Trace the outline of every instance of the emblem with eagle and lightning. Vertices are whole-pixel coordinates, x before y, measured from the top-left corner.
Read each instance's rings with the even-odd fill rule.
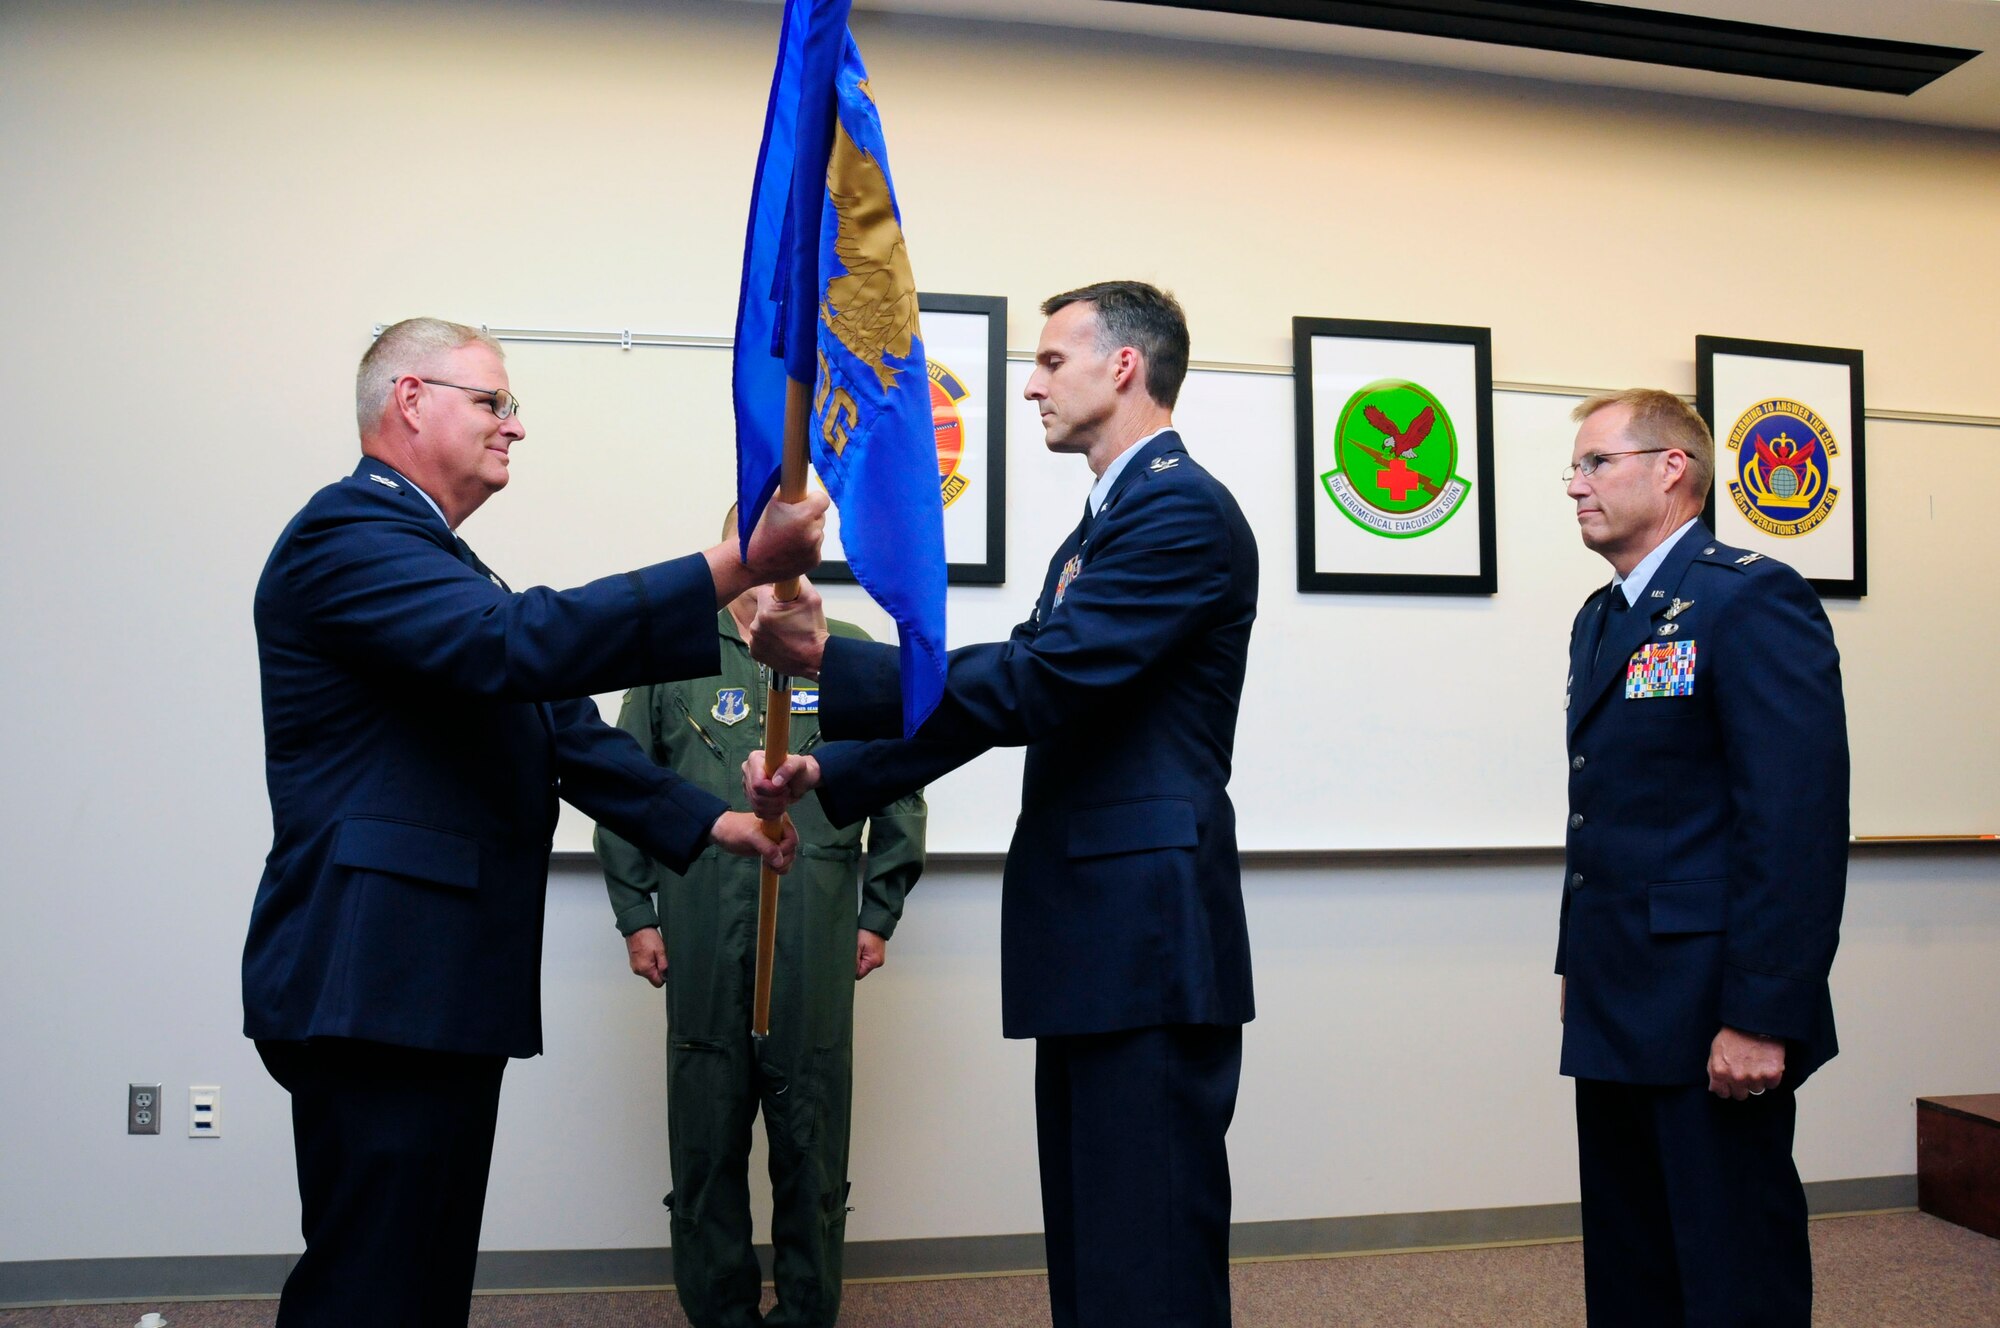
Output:
[[[1439,527],[1460,508],[1471,486],[1455,473],[1460,455],[1452,419],[1434,394],[1413,380],[1384,379],[1369,383],[1348,400],[1334,429],[1334,469],[1320,476],[1327,495],[1345,516],[1372,535],[1402,539],[1419,537]]]

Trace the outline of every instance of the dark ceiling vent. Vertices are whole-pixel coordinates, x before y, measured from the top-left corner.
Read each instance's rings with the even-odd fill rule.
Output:
[[[1627,60],[1830,87],[1909,95],[1981,53],[1973,50],[1806,31],[1578,0],[1402,0],[1137,0],[1182,9],[1281,18]]]

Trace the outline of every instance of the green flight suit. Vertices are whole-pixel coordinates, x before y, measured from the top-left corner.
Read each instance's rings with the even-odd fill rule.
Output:
[[[755,1059],[750,1038],[759,875],[758,862],[707,849],[682,877],[600,827],[594,840],[621,935],[660,924],[667,949],[668,1114],[673,1182],[671,1235],[677,1293],[694,1328],[748,1328],[759,1323],[760,1273],[753,1251],[748,1175],[752,1123],[761,1104],[768,1141],[777,1306],[765,1324],[790,1328],[831,1326],[838,1314],[846,1209],[857,926],[889,938],[923,866],[926,806],[919,792],[870,817],[858,916],[856,883],[862,852],[861,826],[834,829],[811,794],[792,810],[802,843],[795,864],[782,879],[769,1037]],[[636,688],[626,695],[619,722],[657,761],[744,810],[740,766],[762,742],[767,686],[726,609],[717,614],[723,667],[719,676]],[[818,741],[817,685],[800,679],[793,692],[792,750],[807,750]],[[867,637],[851,624],[828,623],[837,635]]]

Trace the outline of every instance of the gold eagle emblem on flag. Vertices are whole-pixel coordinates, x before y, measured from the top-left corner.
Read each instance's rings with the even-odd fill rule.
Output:
[[[858,147],[838,120],[828,165],[826,190],[839,220],[834,250],[847,272],[828,281],[820,316],[842,345],[856,358],[870,366],[884,392],[894,390],[897,370],[885,362],[887,356],[907,358],[918,335],[918,302],[915,281],[887,179],[877,160]],[[873,102],[865,80],[858,87]]]

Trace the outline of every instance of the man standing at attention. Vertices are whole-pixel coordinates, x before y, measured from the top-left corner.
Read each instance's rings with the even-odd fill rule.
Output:
[[[811,796],[792,808],[801,850],[781,892],[769,1034],[760,1049],[752,1046],[752,975],[759,904],[758,863],[706,850],[679,875],[610,830],[599,827],[594,842],[633,972],[667,989],[667,1092],[673,1192],[670,1198],[675,1286],[692,1328],[832,1328],[838,1314],[846,1211],[855,983],[886,962],[886,946],[923,866],[926,806],[914,792],[868,817],[865,874],[861,825],[834,828]],[[723,668],[711,677],[638,687],[626,694],[619,723],[653,759],[721,799],[742,802],[741,765],[761,743],[768,681],[743,644],[757,598],[746,592],[714,617]],[[753,1247],[748,1175],[752,1123],[761,1106],[770,1154],[776,1308],[760,1320],[761,1275]],[[802,682],[792,689],[792,740],[805,751],[818,744],[818,689]],[[865,641],[868,636],[851,624],[828,621],[831,632]],[[724,522],[725,539],[737,528],[733,504]]]
[[[1804,1194],[1792,1159],[1797,1087],[1837,1051],[1828,984],[1845,892],[1850,767],[1838,657],[1829,622],[1813,589],[1788,565],[1720,543],[1698,518],[1711,484],[1715,452],[1707,426],[1687,404],[1665,391],[1635,389],[1584,401],[1567,482],[1584,543],[1612,564],[1613,582],[1587,598],[1572,627],[1567,704],[1570,810],[1556,972],[1564,975],[1563,1073],[1575,1077],[1588,1319],[1606,1327],[1809,1324],[1812,1296]]]
[[[539,970],[548,859],[559,796],[680,868],[710,846],[788,867],[797,837],[769,844],[753,819],[649,760],[632,739],[599,719],[591,694],[657,678],[711,674],[718,664],[711,614],[755,585],[809,570],[817,561],[824,500],[774,505],[741,562],[735,542],[565,591],[511,591],[453,532],[508,480],[509,449],[525,435],[498,344],[475,328],[416,318],[386,328],[362,359],[356,381],[362,457],[352,475],[318,492],[281,534],[257,586],[255,610],[274,839],[253,908],[244,957],[245,1031],[291,1099],[306,1251],[287,1280],[277,1319],[282,1328],[428,1328],[466,1321],[505,1060],[540,1053]]]
[[[1257,589],[1255,538],[1230,493],[1192,458],[1170,418],[1188,363],[1187,323],[1172,296],[1140,282],[1103,282],[1052,297],[1025,396],[1038,404],[1049,450],[1082,454],[1095,478],[1078,528],[1053,555],[1035,609],[1006,641],[951,651],[944,700],[914,740],[832,744],[788,760],[772,781],[751,769],[752,804],[769,814],[817,785],[827,814],[838,824],[999,744],[1027,746],[1021,812],[1005,866],[1002,910],[1004,1034],[1037,1039],[1037,1138],[1055,1328],[1220,1326],[1230,1321],[1227,1252],[1231,1190],[1225,1143],[1240,1078],[1242,1025],[1253,1016],[1250,964],[1228,777]],[[751,650],[774,668],[821,678],[821,722],[828,737],[877,737],[900,732],[897,650],[829,636],[813,595],[759,611]]]

